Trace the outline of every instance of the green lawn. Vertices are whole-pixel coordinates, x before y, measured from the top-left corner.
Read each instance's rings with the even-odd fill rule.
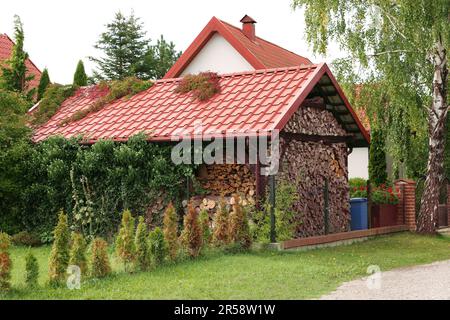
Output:
[[[316,298],[337,288],[342,282],[366,275],[367,266],[374,264],[379,265],[383,271],[398,267],[428,263],[440,260],[450,259],[450,238],[421,236],[405,233],[377,238],[348,246],[336,247],[304,252],[272,252],[264,251],[241,254],[210,254],[194,261],[185,261],[175,265],[165,266],[153,271],[144,273],[126,274],[117,263],[113,262],[114,275],[102,280],[88,280],[83,282],[81,290],[71,291],[65,288],[53,289],[44,285],[47,279],[47,261],[50,249],[46,247],[33,249],[38,258],[41,270],[40,278],[41,288],[31,291],[24,288],[23,282],[24,268],[24,257],[28,249],[22,248],[11,249],[14,266],[12,278],[14,290],[0,298],[13,299],[301,299]]]

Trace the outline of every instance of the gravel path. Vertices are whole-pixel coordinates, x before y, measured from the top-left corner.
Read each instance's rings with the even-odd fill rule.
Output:
[[[368,277],[345,283],[332,293],[322,296],[321,299],[328,300],[353,300],[357,299],[366,300],[396,300],[419,299],[428,300],[441,299],[450,300],[450,260],[437,262],[431,264],[397,269],[381,273]],[[381,281],[376,281],[377,277]],[[368,283],[371,288],[369,290]]]

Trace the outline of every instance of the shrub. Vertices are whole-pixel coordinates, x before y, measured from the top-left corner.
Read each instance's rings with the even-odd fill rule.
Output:
[[[176,93],[185,93],[192,92],[194,99],[198,99],[200,101],[205,101],[209,99],[216,94],[220,92],[219,78],[217,73],[209,72],[202,72],[195,75],[190,74],[185,76],[178,85],[178,86],[175,90]]]
[[[168,253],[168,250],[166,240],[165,242],[163,231],[158,227],[156,227],[149,235],[149,246],[151,258],[153,265],[156,266],[162,264]]]
[[[50,256],[49,265],[49,279],[51,284],[55,285],[59,284],[66,279],[66,272],[69,262],[69,249],[70,235],[68,225],[67,216],[61,211],[58,219],[58,223],[54,231],[54,240]]]
[[[39,268],[38,262],[36,257],[33,255],[31,251],[29,251],[25,258],[26,271],[25,276],[25,282],[28,288],[33,288],[38,286]]]
[[[11,237],[12,242],[15,246],[19,246],[36,247],[41,245],[42,243],[39,237],[33,233],[31,233],[27,231],[21,231]]]
[[[169,257],[173,262],[177,258],[178,250],[178,226],[177,215],[174,206],[170,202],[164,214],[164,221],[163,219],[164,227],[164,237],[168,246]]]
[[[101,278],[106,276],[111,273],[111,268],[109,260],[108,251],[108,245],[106,241],[101,238],[97,237],[93,241],[91,245],[91,275],[96,278]]]
[[[366,180],[362,178],[350,178],[349,181],[350,194],[350,198],[367,198],[367,180]]]
[[[232,211],[230,214],[229,238],[233,244],[235,244],[244,249],[250,248],[252,242],[251,239],[250,230],[247,216],[246,212],[239,203],[239,197],[235,196],[232,207]]]
[[[12,264],[9,253],[9,249],[11,244],[10,236],[5,233],[0,233],[0,290],[5,291],[10,289],[10,284]]]
[[[148,241],[148,235],[147,224],[146,226],[143,216],[139,217],[139,222],[137,227],[135,239],[136,255],[136,263],[140,270],[145,271],[149,268],[150,263],[151,259]]]
[[[208,212],[205,210],[201,210],[199,215],[200,227],[202,231],[202,238],[203,244],[204,246],[208,246],[210,244],[212,235],[211,233],[210,222],[210,218]]]
[[[87,274],[87,260],[86,256],[87,244],[82,234],[73,232],[71,238],[71,247],[70,254],[69,265],[74,265],[79,267],[82,274]]]
[[[186,250],[190,257],[197,257],[199,254],[202,247],[202,232],[199,221],[198,214],[193,206],[190,203],[188,206],[188,211],[184,218],[184,228],[181,235],[181,240],[185,250]]]
[[[116,240],[116,253],[123,263],[126,271],[129,271],[129,265],[133,263],[135,259],[135,252],[136,250],[134,241],[135,235],[135,221],[131,214],[130,210],[125,210],[122,215],[122,219],[121,226],[119,233]]]
[[[227,209],[227,206],[224,199],[221,199],[215,213],[214,218],[213,225],[214,225],[212,241],[214,246],[223,246],[229,244],[229,213]]]

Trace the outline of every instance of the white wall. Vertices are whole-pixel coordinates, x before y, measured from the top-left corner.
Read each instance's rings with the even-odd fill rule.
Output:
[[[349,155],[348,160],[349,178],[353,178],[358,177],[368,179],[368,165],[369,161],[368,148],[353,148],[353,152]]]
[[[182,73],[181,76],[188,74],[195,74],[202,71],[213,71],[221,74],[255,70],[240,54],[240,53],[231,46],[226,39],[217,33],[211,37],[211,38],[198,54],[194,58]]]

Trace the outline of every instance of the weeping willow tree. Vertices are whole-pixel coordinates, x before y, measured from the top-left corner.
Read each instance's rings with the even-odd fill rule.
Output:
[[[351,0],[293,0],[293,8],[304,8],[307,38],[315,52],[325,54],[330,41],[337,41],[349,54],[349,59],[354,62],[353,68],[358,76],[364,78],[371,95],[381,102],[371,115],[379,121],[383,121],[390,150],[397,163],[404,162],[410,174],[421,170],[413,159],[418,157],[422,158],[420,145],[426,140],[427,161],[424,171],[426,178],[418,219],[418,232],[433,233],[436,227],[439,191],[439,187],[444,177],[444,165],[445,128],[448,106],[448,79],[447,48],[450,41],[449,0],[443,0]]]

